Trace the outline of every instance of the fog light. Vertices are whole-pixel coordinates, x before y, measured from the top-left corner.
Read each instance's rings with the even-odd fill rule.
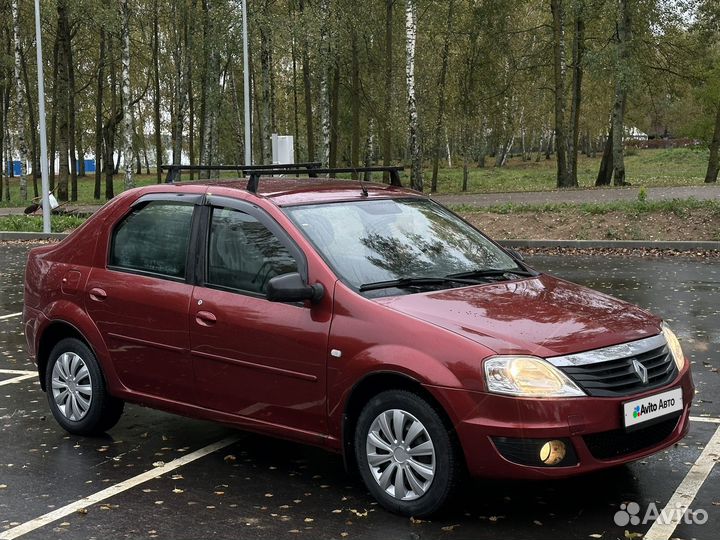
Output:
[[[541,461],[547,465],[556,465],[561,462],[562,462],[566,454],[566,446],[561,440],[552,440],[547,442],[541,447],[539,455]]]

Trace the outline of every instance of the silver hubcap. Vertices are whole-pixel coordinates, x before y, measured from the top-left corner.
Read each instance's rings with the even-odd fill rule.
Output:
[[[89,371],[83,359],[74,352],[66,352],[61,355],[54,364],[52,375],[52,392],[54,400],[60,412],[69,420],[78,421],[85,417],[90,407],[92,400],[92,383]]]
[[[428,490],[434,478],[436,462],[434,446],[427,430],[421,422],[408,412],[393,408],[378,415],[371,425],[366,439],[366,453],[370,471],[380,487],[394,498],[407,501],[419,498]]]

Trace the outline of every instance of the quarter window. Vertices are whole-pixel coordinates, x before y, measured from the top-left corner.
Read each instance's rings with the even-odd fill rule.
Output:
[[[298,271],[297,262],[278,238],[255,218],[243,212],[225,208],[214,208],[212,212],[211,227],[208,245],[207,264],[207,285],[265,295],[268,281],[275,276]]]
[[[154,201],[136,208],[118,225],[113,233],[109,266],[175,278],[184,278],[185,274],[187,254],[194,206],[190,204],[182,204],[159,201]]]

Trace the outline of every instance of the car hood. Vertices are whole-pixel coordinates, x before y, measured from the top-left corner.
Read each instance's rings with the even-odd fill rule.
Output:
[[[636,306],[601,293],[542,273],[536,277],[432,292],[380,298],[376,301],[394,310],[438,326],[475,341],[499,354],[529,354],[546,357],[575,353],[639,339],[660,333],[661,320]]]

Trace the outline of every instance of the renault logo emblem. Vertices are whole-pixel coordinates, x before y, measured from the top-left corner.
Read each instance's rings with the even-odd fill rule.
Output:
[[[635,372],[640,379],[643,385],[648,383],[648,372],[646,367],[641,363],[637,360],[633,360],[632,365]]]

